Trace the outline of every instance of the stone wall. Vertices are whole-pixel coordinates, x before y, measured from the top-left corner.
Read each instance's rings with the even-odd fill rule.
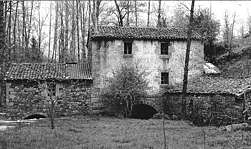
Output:
[[[15,81],[7,83],[8,88],[7,92],[9,97],[8,100],[8,104],[6,104],[6,111],[9,117],[15,119],[23,118],[29,114],[40,113],[48,114],[49,110],[50,103],[50,99],[47,95],[46,90],[40,88],[45,85],[45,82],[41,82],[40,87],[37,86],[35,82],[13,82]],[[85,114],[89,113],[90,102],[91,98],[91,82],[80,82],[69,81],[65,82],[56,82],[56,91],[57,89],[56,97],[52,96],[50,97],[56,101],[55,111],[57,116],[66,115],[81,114]]]
[[[225,125],[233,123],[238,123],[243,121],[244,120],[243,113],[244,108],[243,107],[243,100],[237,98],[233,96],[227,95],[212,95],[203,94],[199,95],[188,95],[186,98],[186,108],[187,118],[188,118],[198,125]],[[181,95],[179,94],[170,94],[165,96],[165,110],[167,114],[171,115],[175,115],[179,117],[182,117],[182,104]]]
[[[165,71],[169,71],[169,81],[171,85],[178,83],[182,81],[185,57],[186,42],[182,41],[171,41],[168,57],[162,57],[160,54],[160,41],[154,41],[134,40],[132,44],[132,55],[128,56],[124,55],[124,42],[121,40],[111,40],[107,41],[92,41],[92,69],[94,81],[94,87],[101,88],[105,86],[105,81],[107,77],[112,77],[112,73],[122,64],[131,65],[137,65],[140,69],[144,71],[148,74],[147,78],[149,82],[150,87],[149,94],[155,94],[159,91],[160,87],[160,76],[161,72]],[[192,41],[190,58],[189,73],[189,78],[202,74],[202,65],[204,62],[204,49],[203,44],[199,41]]]

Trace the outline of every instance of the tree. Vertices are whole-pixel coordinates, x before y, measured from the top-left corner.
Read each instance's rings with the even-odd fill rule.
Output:
[[[116,12],[112,11],[111,12],[111,13],[115,13],[117,17],[118,22],[118,26],[123,26],[124,24],[123,25],[123,20],[126,15],[126,12],[122,10],[124,10],[128,7],[127,6],[126,2],[122,1],[119,3],[118,4],[117,0],[114,0],[116,8]]]
[[[140,72],[137,67],[131,67],[124,65],[122,65],[113,75],[113,77],[107,79],[107,87],[103,88],[101,95],[101,98],[103,103],[105,107],[110,108],[111,112],[114,114],[121,114],[125,117],[130,117],[131,115],[132,110],[132,106],[136,104],[146,95],[148,87],[148,83],[145,79],[146,72]]]
[[[0,104],[1,106],[4,98],[4,91],[3,93],[4,87],[4,83],[2,83],[4,77],[5,71],[5,64],[4,66],[6,56],[5,55],[5,30],[4,25],[5,21],[4,16],[4,2],[2,1],[0,1],[0,58],[1,56],[0,61],[0,83],[1,81],[0,90]]]
[[[189,24],[187,34],[187,42],[186,55],[185,59],[184,74],[183,81],[182,98],[182,106],[183,118],[185,118],[186,114],[186,98],[185,100],[187,90],[188,78],[188,72],[189,60],[190,50],[191,42],[192,30],[193,20],[194,6],[195,0],[192,0],[190,13]]]
[[[48,43],[49,41],[48,48],[48,63],[50,60],[50,55],[51,47],[50,49],[51,45],[51,22],[52,18],[51,7],[52,3],[50,1],[50,6],[49,19],[49,39]]]
[[[161,21],[161,0],[158,0],[158,14],[157,27],[160,27]]]
[[[148,28],[150,24],[150,12],[151,8],[150,4],[151,6],[151,1],[150,0],[148,1],[148,5],[147,18],[147,24]]]
[[[134,3],[135,9],[135,26],[138,26],[138,12],[137,9],[138,11],[137,6],[138,8],[137,4],[137,0],[134,0],[135,5]]]
[[[231,23],[228,12],[226,10],[225,12],[224,21],[225,25],[224,23],[225,28],[224,26],[223,37],[225,46],[228,50],[229,54],[231,54],[231,53],[233,38],[234,35],[233,35],[235,20],[236,13],[234,13],[232,22],[231,24],[230,21]]]

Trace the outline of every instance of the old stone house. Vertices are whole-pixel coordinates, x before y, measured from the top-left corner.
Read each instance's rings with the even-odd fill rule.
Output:
[[[96,31],[92,30],[90,35],[91,49],[92,69],[94,88],[103,88],[105,85],[105,79],[112,76],[112,72],[114,71],[123,64],[128,65],[137,65],[140,69],[148,74],[147,79],[151,88],[148,94],[154,94],[159,92],[161,88],[167,86],[182,82],[183,78],[183,74],[185,57],[185,53],[187,42],[187,32],[184,30],[176,28],[152,28],[130,27],[106,26],[98,26]],[[189,74],[189,79],[200,75],[203,73],[204,55],[204,47],[200,37],[197,33],[193,33],[192,37],[190,57]]]
[[[29,91],[29,88],[38,88],[38,84],[39,85],[45,86],[48,90],[51,96],[54,98],[59,95],[61,95],[64,90],[71,87],[75,89],[71,91],[77,94],[88,91],[84,88],[88,88],[91,90],[92,83],[91,68],[88,63],[68,63],[70,64],[62,63],[13,63],[8,66],[4,81],[6,85],[6,101],[3,103],[10,107],[15,106],[15,103],[22,102],[20,98],[16,98],[20,88],[21,88],[23,92],[25,87],[26,89],[25,91]],[[81,100],[87,100],[85,99],[76,99],[70,98],[77,102],[81,102]],[[46,95],[47,92],[40,93]],[[35,94],[33,99],[31,100],[35,99]],[[38,106],[43,106],[42,104]],[[65,99],[68,100],[70,99]]]

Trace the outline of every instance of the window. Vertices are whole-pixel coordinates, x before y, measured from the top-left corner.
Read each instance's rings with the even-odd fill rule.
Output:
[[[169,73],[167,72],[161,72],[161,84],[169,84]]]
[[[168,48],[170,44],[169,42],[164,42],[162,43],[161,44],[161,55],[168,55]]]
[[[56,96],[56,83],[50,82],[48,82],[48,90],[50,95],[52,96]]]
[[[127,55],[132,54],[132,42],[124,42],[124,54],[129,54]]]

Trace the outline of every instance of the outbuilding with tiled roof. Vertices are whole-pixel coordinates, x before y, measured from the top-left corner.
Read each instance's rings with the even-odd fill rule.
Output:
[[[54,96],[60,95],[62,90],[67,87],[72,85],[76,85],[90,88],[92,84],[92,77],[91,68],[89,63],[13,63],[8,65],[7,71],[6,71],[4,79],[6,83],[6,98],[7,104],[11,103],[11,100],[14,99],[16,94],[15,89],[16,87],[20,88],[24,87],[26,88],[33,87],[37,87],[38,84],[45,84]]]

